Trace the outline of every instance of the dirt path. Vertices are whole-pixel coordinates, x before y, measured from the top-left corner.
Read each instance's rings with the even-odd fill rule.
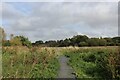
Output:
[[[73,73],[73,70],[67,63],[69,59],[64,56],[60,56],[59,60],[60,64],[60,70],[59,71],[58,78],[75,78],[75,75],[71,74]]]

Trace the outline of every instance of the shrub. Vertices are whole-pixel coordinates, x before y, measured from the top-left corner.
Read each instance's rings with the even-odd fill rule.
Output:
[[[87,53],[87,55],[83,57],[83,60],[87,62],[95,62],[96,61],[96,57],[94,53]]]

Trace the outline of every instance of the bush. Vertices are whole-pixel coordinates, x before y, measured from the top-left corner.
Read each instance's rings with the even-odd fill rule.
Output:
[[[106,53],[101,53],[97,58],[97,59],[96,63],[98,68],[100,68],[98,70],[102,71],[103,74],[100,74],[104,77],[111,78],[115,79],[113,78],[120,78],[120,72],[119,74],[120,70],[120,64],[119,59],[120,61],[120,56],[119,51],[117,52],[109,52],[105,54]],[[104,74],[106,75],[103,75]]]
[[[37,47],[32,48],[24,47],[26,46],[22,47],[19,46],[15,47],[3,47],[2,62],[2,67],[3,71],[2,76],[4,78],[52,78],[50,77],[54,78],[56,77],[58,73],[59,65],[56,52],[55,53],[54,49],[49,49],[45,48],[45,49]]]
[[[83,57],[83,60],[87,62],[95,62],[96,61],[96,57],[95,54],[91,53],[87,53],[87,55]]]
[[[88,43],[84,42],[80,42],[79,45],[80,46],[88,46]]]
[[[97,78],[112,79],[119,79],[120,77],[120,54],[118,50],[116,49],[118,48],[93,48],[85,49],[81,48],[83,49],[72,49],[66,52],[65,53],[66,56],[70,58],[69,63],[70,67],[71,65],[72,67],[75,71],[75,76],[76,74],[77,78],[95,78],[99,79]]]

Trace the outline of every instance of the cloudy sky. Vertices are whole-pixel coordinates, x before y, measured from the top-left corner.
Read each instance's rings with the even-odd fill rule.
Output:
[[[2,3],[2,25],[9,37],[10,34],[21,35],[23,35],[27,37],[32,41],[41,40],[54,40],[63,39],[67,37],[71,37],[75,35],[82,34],[88,35],[90,37],[110,37],[117,36],[118,34],[118,3],[116,2],[5,2],[7,3]]]

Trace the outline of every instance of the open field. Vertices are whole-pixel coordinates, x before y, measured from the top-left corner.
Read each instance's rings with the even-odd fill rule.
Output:
[[[35,47],[29,48],[21,46],[22,47],[19,46],[15,47],[3,47],[2,52],[2,72],[3,78],[57,78],[59,73],[58,74],[60,67],[59,58],[61,55],[66,57],[69,58],[68,65],[75,71],[71,74],[73,74],[77,77],[75,78],[120,78],[120,58],[119,47]]]
[[[13,77],[18,78],[33,78],[46,77],[44,78],[51,77],[56,77],[58,68],[59,68],[58,60],[57,59],[57,55],[54,49],[50,49],[46,48],[42,49],[43,48],[37,48],[39,47],[29,49],[26,47],[9,47],[7,48],[8,47],[4,48],[3,49],[2,59],[3,65],[2,64],[3,70],[3,77],[7,77],[9,78]]]
[[[10,1],[6,0],[1,0],[1,7],[0,11],[3,14],[1,18],[0,33],[0,61],[0,79],[4,80],[8,79],[12,80],[21,79],[25,79],[46,80],[44,79],[51,80],[58,80],[59,78],[65,80],[69,79],[73,80],[88,80],[92,79],[93,80],[120,80],[120,46],[119,23],[120,3],[116,0],[103,0],[91,1],[61,0],[21,0],[17,1],[17,0]]]

